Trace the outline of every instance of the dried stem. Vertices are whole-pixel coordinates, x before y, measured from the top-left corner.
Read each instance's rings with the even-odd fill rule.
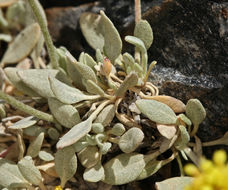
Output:
[[[42,31],[45,41],[47,47],[48,53],[50,57],[51,63],[53,68],[56,69],[58,68],[57,56],[55,48],[47,27],[47,25],[43,19],[43,18],[39,9],[39,7],[36,0],[28,0],[29,3],[36,17]]]
[[[20,110],[28,114],[43,120],[50,122],[54,122],[54,123],[56,122],[53,116],[44,112],[37,110],[19,101],[13,97],[4,93],[5,92],[0,91],[0,98],[7,102],[7,103]]]
[[[135,0],[135,23],[138,23],[141,19],[141,0]]]
[[[21,129],[20,129],[18,130],[17,131],[17,140],[19,149],[19,153],[18,160],[21,160],[24,156],[25,149],[25,145],[23,139],[23,133]]]

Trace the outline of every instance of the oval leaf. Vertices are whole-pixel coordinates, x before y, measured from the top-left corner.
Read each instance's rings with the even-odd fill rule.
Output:
[[[136,25],[134,31],[134,36],[140,39],[144,42],[146,49],[150,49],[149,48],[151,45],[153,41],[153,32],[151,27],[149,23],[147,22],[149,21],[143,20],[141,19]]]
[[[142,99],[136,101],[136,104],[140,111],[151,120],[157,123],[162,124],[176,124],[177,117],[176,116],[172,109],[168,106],[167,105],[154,100],[146,100]]]
[[[73,177],[76,172],[77,168],[77,160],[73,147],[69,146],[71,147],[68,147],[58,150],[55,156],[55,165],[56,171],[58,174],[61,180],[61,186],[64,187],[66,182]]]
[[[33,162],[32,157],[28,156],[25,157],[21,160],[18,162],[18,166],[20,171],[26,180],[27,180],[31,183],[35,185],[38,185],[42,183],[42,177],[40,172],[36,167]]]
[[[115,60],[121,53],[122,49],[122,41],[119,34],[117,30],[113,24],[110,20],[105,14],[103,11],[100,11],[101,16],[102,32],[104,36],[104,51],[107,56],[111,61],[113,64]]]
[[[93,13],[82,13],[80,17],[80,27],[85,38],[88,43],[94,50],[98,49],[103,50],[104,42],[104,37],[101,30],[101,23],[100,25],[101,16]]]
[[[107,106],[99,113],[99,114],[96,119],[94,123],[100,123],[105,127],[109,125],[113,119],[115,115],[115,105],[111,104]]]
[[[48,104],[51,111],[51,112],[59,123],[68,128],[72,128],[73,126],[77,124],[81,121],[80,116],[76,108],[75,109],[72,105],[68,105],[63,103],[59,101],[55,98],[48,98]]]
[[[46,98],[53,97],[54,97],[54,95],[50,87],[50,84],[48,78],[51,77],[55,77],[61,81],[66,82],[67,80],[66,76],[63,75],[60,71],[51,69],[31,69],[27,70],[24,70],[18,71],[18,74],[23,83],[25,84],[32,89],[41,96]]]
[[[69,86],[56,79],[52,77],[49,78],[49,79],[51,87],[52,90],[57,99],[62,102],[66,104],[73,104],[86,100],[92,100],[97,98],[101,96],[93,96],[85,95],[79,90],[75,88]]]
[[[118,97],[122,97],[126,94],[125,93],[129,88],[134,86],[137,85],[138,81],[138,78],[136,73],[130,73],[124,80],[123,82],[118,89],[115,94]]]
[[[163,103],[167,105],[176,113],[180,113],[185,112],[186,107],[184,103],[181,101],[173,97],[169,96],[161,95],[157,95],[159,96],[151,96],[150,99],[158,101]]]
[[[49,161],[47,162],[54,160],[54,157],[52,156],[53,155],[45,151],[40,151],[39,154],[39,158],[45,161]]]
[[[104,166],[105,174],[104,182],[113,185],[119,185],[128,183],[134,181],[140,174],[145,166],[144,155],[142,154],[135,153],[131,153],[129,154],[121,154],[107,162]]]
[[[27,56],[28,56],[36,44],[40,36],[40,28],[38,24],[36,23],[33,24],[27,27],[22,31],[18,35],[15,39],[9,46],[3,57],[2,63],[15,63],[21,60]]]
[[[60,135],[58,131],[54,128],[50,127],[52,128],[49,128],[47,134],[48,132],[49,137],[53,140],[58,140],[58,139]]]
[[[28,116],[30,117],[27,117],[23,119],[20,120],[9,127],[7,128],[14,129],[22,129],[27,128],[31,126],[32,126],[37,123],[37,119],[32,116]]]
[[[155,185],[156,189],[159,190],[183,190],[186,186],[192,182],[193,178],[191,177],[173,177],[175,178],[170,178],[161,182],[156,182]]]
[[[171,125],[157,124],[157,128],[159,132],[162,136],[168,138],[166,139],[170,139],[173,138],[176,133],[177,130],[175,125]]]
[[[29,146],[28,148],[27,155],[33,157],[33,158],[37,156],[38,156],[40,149],[41,149],[44,138],[44,133],[40,133],[32,142]]]
[[[120,137],[119,142],[118,144],[120,148],[123,152],[128,153],[133,152],[142,142],[144,137],[144,133],[138,128],[135,127],[131,128],[125,133]]]
[[[86,147],[77,154],[78,158],[79,159],[81,164],[86,168],[89,168],[94,166],[99,162],[100,158],[100,153],[97,147],[98,146],[88,146]]]
[[[24,177],[22,175],[19,170],[17,165],[14,163],[10,161],[3,158],[1,159],[0,160],[0,173],[3,174],[0,178],[0,186],[7,187],[14,183],[22,184],[24,183],[28,183]]]
[[[57,146],[58,149],[65,148],[63,147],[69,146],[73,144],[83,137],[84,136],[90,132],[92,125],[92,121],[89,117],[88,119],[76,125],[62,137],[61,137],[56,146]]]
[[[194,125],[198,125],[204,120],[206,116],[206,112],[203,106],[199,100],[197,99],[192,99],[188,100],[186,107],[186,113],[187,117],[191,120]]]
[[[93,167],[91,168],[86,168],[86,170],[85,170],[83,175],[83,179],[90,182],[97,182],[103,179],[104,177],[104,169],[100,162],[98,163]]]
[[[17,73],[20,69],[12,67],[7,67],[9,68],[5,68],[4,71],[6,75],[12,84],[20,91],[21,91],[26,94],[30,96],[35,97],[39,96],[38,93],[37,93],[30,88],[24,84],[20,78]]]

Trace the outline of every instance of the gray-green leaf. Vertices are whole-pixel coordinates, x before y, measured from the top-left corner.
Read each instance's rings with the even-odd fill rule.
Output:
[[[62,102],[66,104],[73,104],[77,103],[81,101],[88,100],[92,100],[97,98],[101,96],[92,96],[83,94],[81,91],[75,88],[69,86],[56,79],[52,77],[49,78],[50,82],[50,85],[53,92],[57,99]]]
[[[3,158],[1,158],[0,161],[0,173],[2,174],[0,178],[0,186],[7,187],[14,183],[19,183],[23,184],[24,183],[28,183],[24,177],[22,175],[19,170],[17,165],[14,163],[10,161]]]
[[[193,178],[191,177],[172,177],[174,178],[170,178],[166,180],[160,182],[156,182],[155,185],[156,189],[159,190],[183,190],[186,186],[192,182]]]
[[[115,60],[121,53],[122,49],[122,41],[119,34],[117,30],[111,21],[105,14],[103,11],[100,11],[101,17],[102,28],[102,32],[104,36],[104,51],[108,58],[110,59],[113,64]]]
[[[79,158],[81,164],[86,168],[89,168],[94,166],[99,162],[100,158],[100,153],[97,147],[98,146],[88,146],[86,147],[78,153],[77,152],[78,160]]]
[[[144,155],[142,154],[135,153],[131,153],[129,154],[121,154],[107,162],[104,166],[105,174],[105,178],[103,181],[106,183],[113,185],[119,185],[128,183],[134,181],[140,174],[145,166]]]
[[[96,50],[97,49],[103,50],[104,42],[104,37],[101,30],[101,16],[93,13],[82,13],[80,17],[80,27],[85,38],[88,43],[92,48]]]
[[[153,41],[153,32],[151,27],[149,23],[147,22],[149,21],[143,20],[141,19],[136,25],[134,31],[134,36],[140,39],[144,42],[146,49],[150,49],[149,48],[151,45]]]
[[[104,169],[100,162],[98,163],[94,166],[90,168],[86,168],[86,170],[85,170],[83,175],[83,179],[90,182],[97,182],[103,179],[104,177]]]
[[[27,128],[31,126],[32,126],[37,123],[37,119],[32,116],[28,116],[30,117],[27,117],[23,119],[20,120],[9,127],[11,129],[22,129]]]
[[[28,148],[27,155],[33,157],[33,158],[37,156],[38,156],[40,149],[41,149],[44,138],[44,133],[40,133],[32,142],[29,146]]]
[[[136,104],[140,111],[151,120],[157,123],[162,124],[176,124],[177,117],[176,116],[172,109],[168,106],[164,104],[154,100],[146,100],[142,99],[136,101]]]
[[[59,176],[61,180],[61,186],[64,187],[65,183],[70,179],[71,179],[76,172],[77,168],[77,159],[73,147],[70,146],[59,150],[58,150],[55,156],[55,165],[56,171]]]
[[[48,98],[48,104],[51,111],[51,112],[59,123],[68,128],[72,128],[73,126],[77,124],[81,121],[80,116],[76,108],[75,109],[72,105],[68,105],[63,103],[59,101],[55,98]]]
[[[130,73],[124,80],[120,87],[118,89],[115,94],[118,97],[122,97],[126,94],[125,93],[129,88],[134,86],[137,85],[138,81],[138,78],[136,73]]]
[[[100,123],[105,127],[109,125],[113,119],[115,115],[115,105],[113,104],[111,104],[107,106],[100,112],[95,121],[95,123]]]
[[[18,71],[18,74],[20,78],[25,84],[43,97],[47,98],[50,97],[54,97],[54,95],[50,87],[50,84],[48,78],[50,77],[54,77],[58,79],[63,82],[66,82],[67,80],[66,76],[62,73],[57,70],[49,69],[31,69],[27,70],[24,70]]]
[[[125,133],[120,137],[119,142],[118,144],[120,148],[123,152],[128,153],[133,152],[142,142],[144,137],[144,133],[138,128],[135,127],[131,128]]]
[[[4,71],[6,75],[10,81],[18,90],[23,92],[28,95],[33,97],[37,97],[40,95],[33,90],[27,86],[22,81],[20,78],[17,73],[20,69],[12,67],[8,67],[4,69]]]
[[[194,125],[198,125],[204,120],[206,116],[206,112],[203,106],[199,100],[197,99],[192,99],[188,100],[186,107],[186,113],[187,117],[191,120]]]
[[[27,56],[28,56],[36,44],[40,36],[40,28],[38,24],[36,23],[33,24],[27,27],[22,31],[18,35],[15,39],[9,46],[3,57],[2,62],[5,63],[15,63],[21,60]]]
[[[54,157],[52,156],[53,155],[45,151],[40,151],[39,154],[39,158],[45,161],[49,161],[47,162],[54,160]]]
[[[36,167],[33,162],[32,157],[28,156],[25,157],[18,162],[18,167],[20,171],[26,180],[27,180],[31,183],[35,185],[38,185],[42,183],[42,177],[40,172]]]
[[[52,140],[58,140],[58,139],[60,135],[58,131],[57,130],[57,129],[50,127],[52,128],[49,128],[47,132],[49,136]]]
[[[83,137],[84,136],[90,132],[92,124],[92,122],[91,118],[88,118],[88,119],[76,125],[69,131],[63,136],[60,139],[57,144],[57,148],[60,149],[73,144]]]

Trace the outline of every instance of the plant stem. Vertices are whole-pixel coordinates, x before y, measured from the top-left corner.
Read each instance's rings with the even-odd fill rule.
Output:
[[[184,176],[184,172],[183,167],[180,156],[179,155],[178,153],[177,156],[178,157],[176,157],[180,171],[180,175],[183,176]]]
[[[44,37],[50,59],[53,69],[57,69],[58,67],[57,56],[55,48],[47,27],[47,25],[43,19],[42,15],[41,14],[41,10],[40,12],[37,0],[28,0],[29,3],[36,17],[39,24]]]
[[[23,139],[23,134],[22,129],[19,129],[17,132],[17,139],[18,137],[17,142],[18,140],[19,153],[18,160],[21,160],[24,156],[25,149],[25,145]]]
[[[141,0],[135,0],[135,23],[138,23],[141,19]]]
[[[37,110],[19,101],[13,97],[9,95],[6,94],[0,90],[0,98],[2,99],[9,104],[18,109],[28,114],[36,117],[43,120],[50,122],[54,122],[54,123],[56,122],[53,116],[44,112]]]

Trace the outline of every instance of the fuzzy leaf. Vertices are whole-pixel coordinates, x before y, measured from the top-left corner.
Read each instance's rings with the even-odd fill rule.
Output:
[[[27,128],[31,126],[32,126],[37,123],[37,119],[32,116],[28,116],[30,117],[27,117],[23,119],[20,120],[9,127],[7,128],[14,129],[22,129]]]
[[[158,160],[152,160],[148,162],[143,170],[137,178],[137,180],[142,180],[151,176],[157,172],[160,168],[166,164],[167,164],[166,160],[156,161]]]
[[[194,125],[198,125],[204,120],[206,116],[206,112],[203,106],[199,100],[197,99],[192,99],[188,100],[186,107],[186,113],[187,117],[191,120]]]
[[[52,156],[53,155],[45,151],[40,151],[39,153],[39,157],[40,159],[48,162],[54,160],[54,157]]]
[[[99,64],[100,61],[100,63],[104,63],[104,58],[101,52],[101,49],[96,49],[96,60]]]
[[[24,30],[20,32],[15,39],[9,46],[3,57],[2,63],[15,63],[21,60],[27,56],[28,56],[36,44],[40,36],[40,28],[38,24],[36,23],[33,24],[25,28]]]
[[[126,153],[118,155],[114,158],[113,158],[104,165],[105,175],[103,182],[113,185],[119,185],[128,183],[134,181],[140,174],[145,166],[144,155],[142,154],[134,153],[124,154]]]
[[[55,163],[54,162],[50,162],[42,165],[36,167],[38,168],[38,169],[44,172],[50,176],[57,177],[59,177],[56,171],[55,167]]]
[[[0,186],[7,187],[14,183],[22,184],[25,183],[29,183],[24,178],[20,172],[17,165],[14,163],[10,161],[3,158],[1,158],[0,161],[0,173],[2,174],[0,178]]]
[[[111,131],[111,135],[112,134],[116,136],[121,136],[126,130],[123,124],[121,123],[117,123],[112,127]]]
[[[77,168],[77,160],[73,147],[70,146],[59,150],[58,150],[55,156],[55,165],[56,171],[58,174],[61,180],[61,186],[64,187],[65,183],[70,179],[73,177],[76,172]]]
[[[12,84],[20,91],[21,91],[30,96],[35,97],[39,96],[39,94],[34,91],[23,83],[21,79],[20,78],[17,73],[20,69],[12,67],[8,67],[4,69],[4,71],[6,75]]]
[[[115,115],[115,105],[111,104],[107,106],[100,112],[95,121],[95,123],[100,123],[105,127],[109,125],[113,119]]]
[[[169,139],[173,138],[176,133],[177,130],[175,125],[171,125],[157,124],[157,128],[160,134],[168,139]]]
[[[179,150],[182,150],[188,145],[186,144],[190,141],[190,137],[188,132],[185,126],[181,125],[179,125],[180,132],[180,136],[179,137],[175,143],[175,147]]]
[[[140,50],[141,54],[141,63],[143,70],[144,74],[145,74],[147,70],[147,66],[148,60],[147,50],[142,40],[136,37],[132,36],[126,36],[125,39],[128,43],[135,45],[137,49],[138,48]]]
[[[80,17],[80,27],[85,38],[88,43],[92,48],[96,50],[97,49],[103,50],[104,42],[104,37],[101,30],[101,16],[93,13],[82,13]]]
[[[25,157],[18,162],[18,167],[24,178],[30,182],[31,183],[35,185],[40,185],[38,184],[42,183],[42,177],[40,172],[36,167],[33,162],[32,157],[28,156]]]
[[[122,42],[119,34],[117,30],[113,24],[110,20],[105,14],[103,11],[100,11],[101,17],[102,28],[102,32],[104,36],[104,51],[107,56],[111,61],[113,64],[115,60],[121,53],[122,49]]]
[[[102,88],[97,85],[96,83],[91,80],[87,80],[85,84],[87,92],[88,92],[92,94],[97,94],[101,96],[104,96],[105,93]]]
[[[83,84],[82,83],[82,79],[84,78],[82,78],[80,73],[76,67],[77,61],[70,53],[71,52],[67,51],[67,49],[65,54],[67,59],[66,64],[66,69],[69,76],[72,80],[75,86],[81,90],[84,90],[85,88]]]
[[[98,146],[88,146],[86,147],[78,153],[77,154],[79,160],[82,165],[86,168],[90,168],[96,165],[100,160],[100,153],[97,147]]]
[[[37,136],[41,133],[46,133],[46,129],[42,127],[35,125],[24,129],[23,128],[23,133],[29,136]]]
[[[86,168],[86,169],[83,174],[83,179],[89,182],[97,182],[103,179],[104,177],[104,169],[100,162],[98,163],[94,166],[90,168]]]
[[[184,114],[180,114],[179,116],[178,114],[178,122],[180,120],[184,122],[186,125],[191,126],[192,124],[191,120]]]
[[[157,95],[159,96],[151,96],[150,99],[158,101],[167,105],[176,113],[180,113],[185,112],[186,107],[184,103],[181,101],[173,97],[169,96],[161,95]]]
[[[73,104],[77,103],[81,101],[88,100],[92,100],[98,98],[98,96],[93,96],[85,95],[79,90],[75,88],[69,86],[56,79],[52,77],[49,78],[51,88],[54,94],[58,100],[66,104]]]
[[[147,22],[149,21],[144,20],[140,20],[136,25],[134,31],[134,36],[140,39],[144,42],[146,49],[150,49],[149,48],[151,45],[153,41],[153,32],[151,27],[149,23]]]
[[[125,133],[120,137],[119,142],[118,144],[120,148],[123,152],[128,153],[133,152],[142,142],[144,137],[144,133],[138,128],[135,127],[131,128]]]
[[[172,177],[174,178],[170,178],[166,180],[160,182],[156,182],[155,184],[156,190],[183,190],[186,186],[192,182],[193,178],[191,177]]]
[[[18,74],[20,78],[25,84],[43,97],[47,98],[50,97],[54,97],[54,95],[50,87],[48,77],[55,77],[61,81],[66,82],[67,82],[67,79],[65,75],[59,71],[58,70],[48,69],[31,69],[27,70],[24,70],[18,71]]]
[[[57,144],[57,148],[60,149],[73,144],[83,137],[84,136],[90,132],[92,124],[92,122],[91,118],[88,118],[88,119],[76,125],[69,131],[63,136],[60,139]]]
[[[72,105],[68,105],[63,103],[59,101],[55,98],[48,98],[48,104],[51,111],[51,112],[59,123],[68,128],[70,128],[77,124],[81,121],[80,116],[76,108],[75,109]]]
[[[140,111],[151,120],[157,123],[162,124],[176,124],[177,117],[171,108],[164,104],[154,100],[146,100],[142,99],[136,101],[136,104]]]
[[[84,63],[93,69],[94,69],[94,66],[98,64],[95,62],[95,61],[89,54],[85,53],[84,58]]]
[[[60,135],[58,131],[54,128],[50,127],[52,128],[49,128],[47,132],[49,136],[52,140],[58,140],[58,139]]]
[[[44,133],[40,133],[32,142],[29,146],[28,148],[27,155],[28,156],[30,156],[34,158],[34,157],[38,156],[40,149],[41,149],[44,138]]]
[[[138,79],[137,74],[135,73],[130,73],[124,80],[120,87],[118,89],[115,94],[118,97],[122,97],[126,94],[125,93],[129,88],[134,86],[137,85]]]

